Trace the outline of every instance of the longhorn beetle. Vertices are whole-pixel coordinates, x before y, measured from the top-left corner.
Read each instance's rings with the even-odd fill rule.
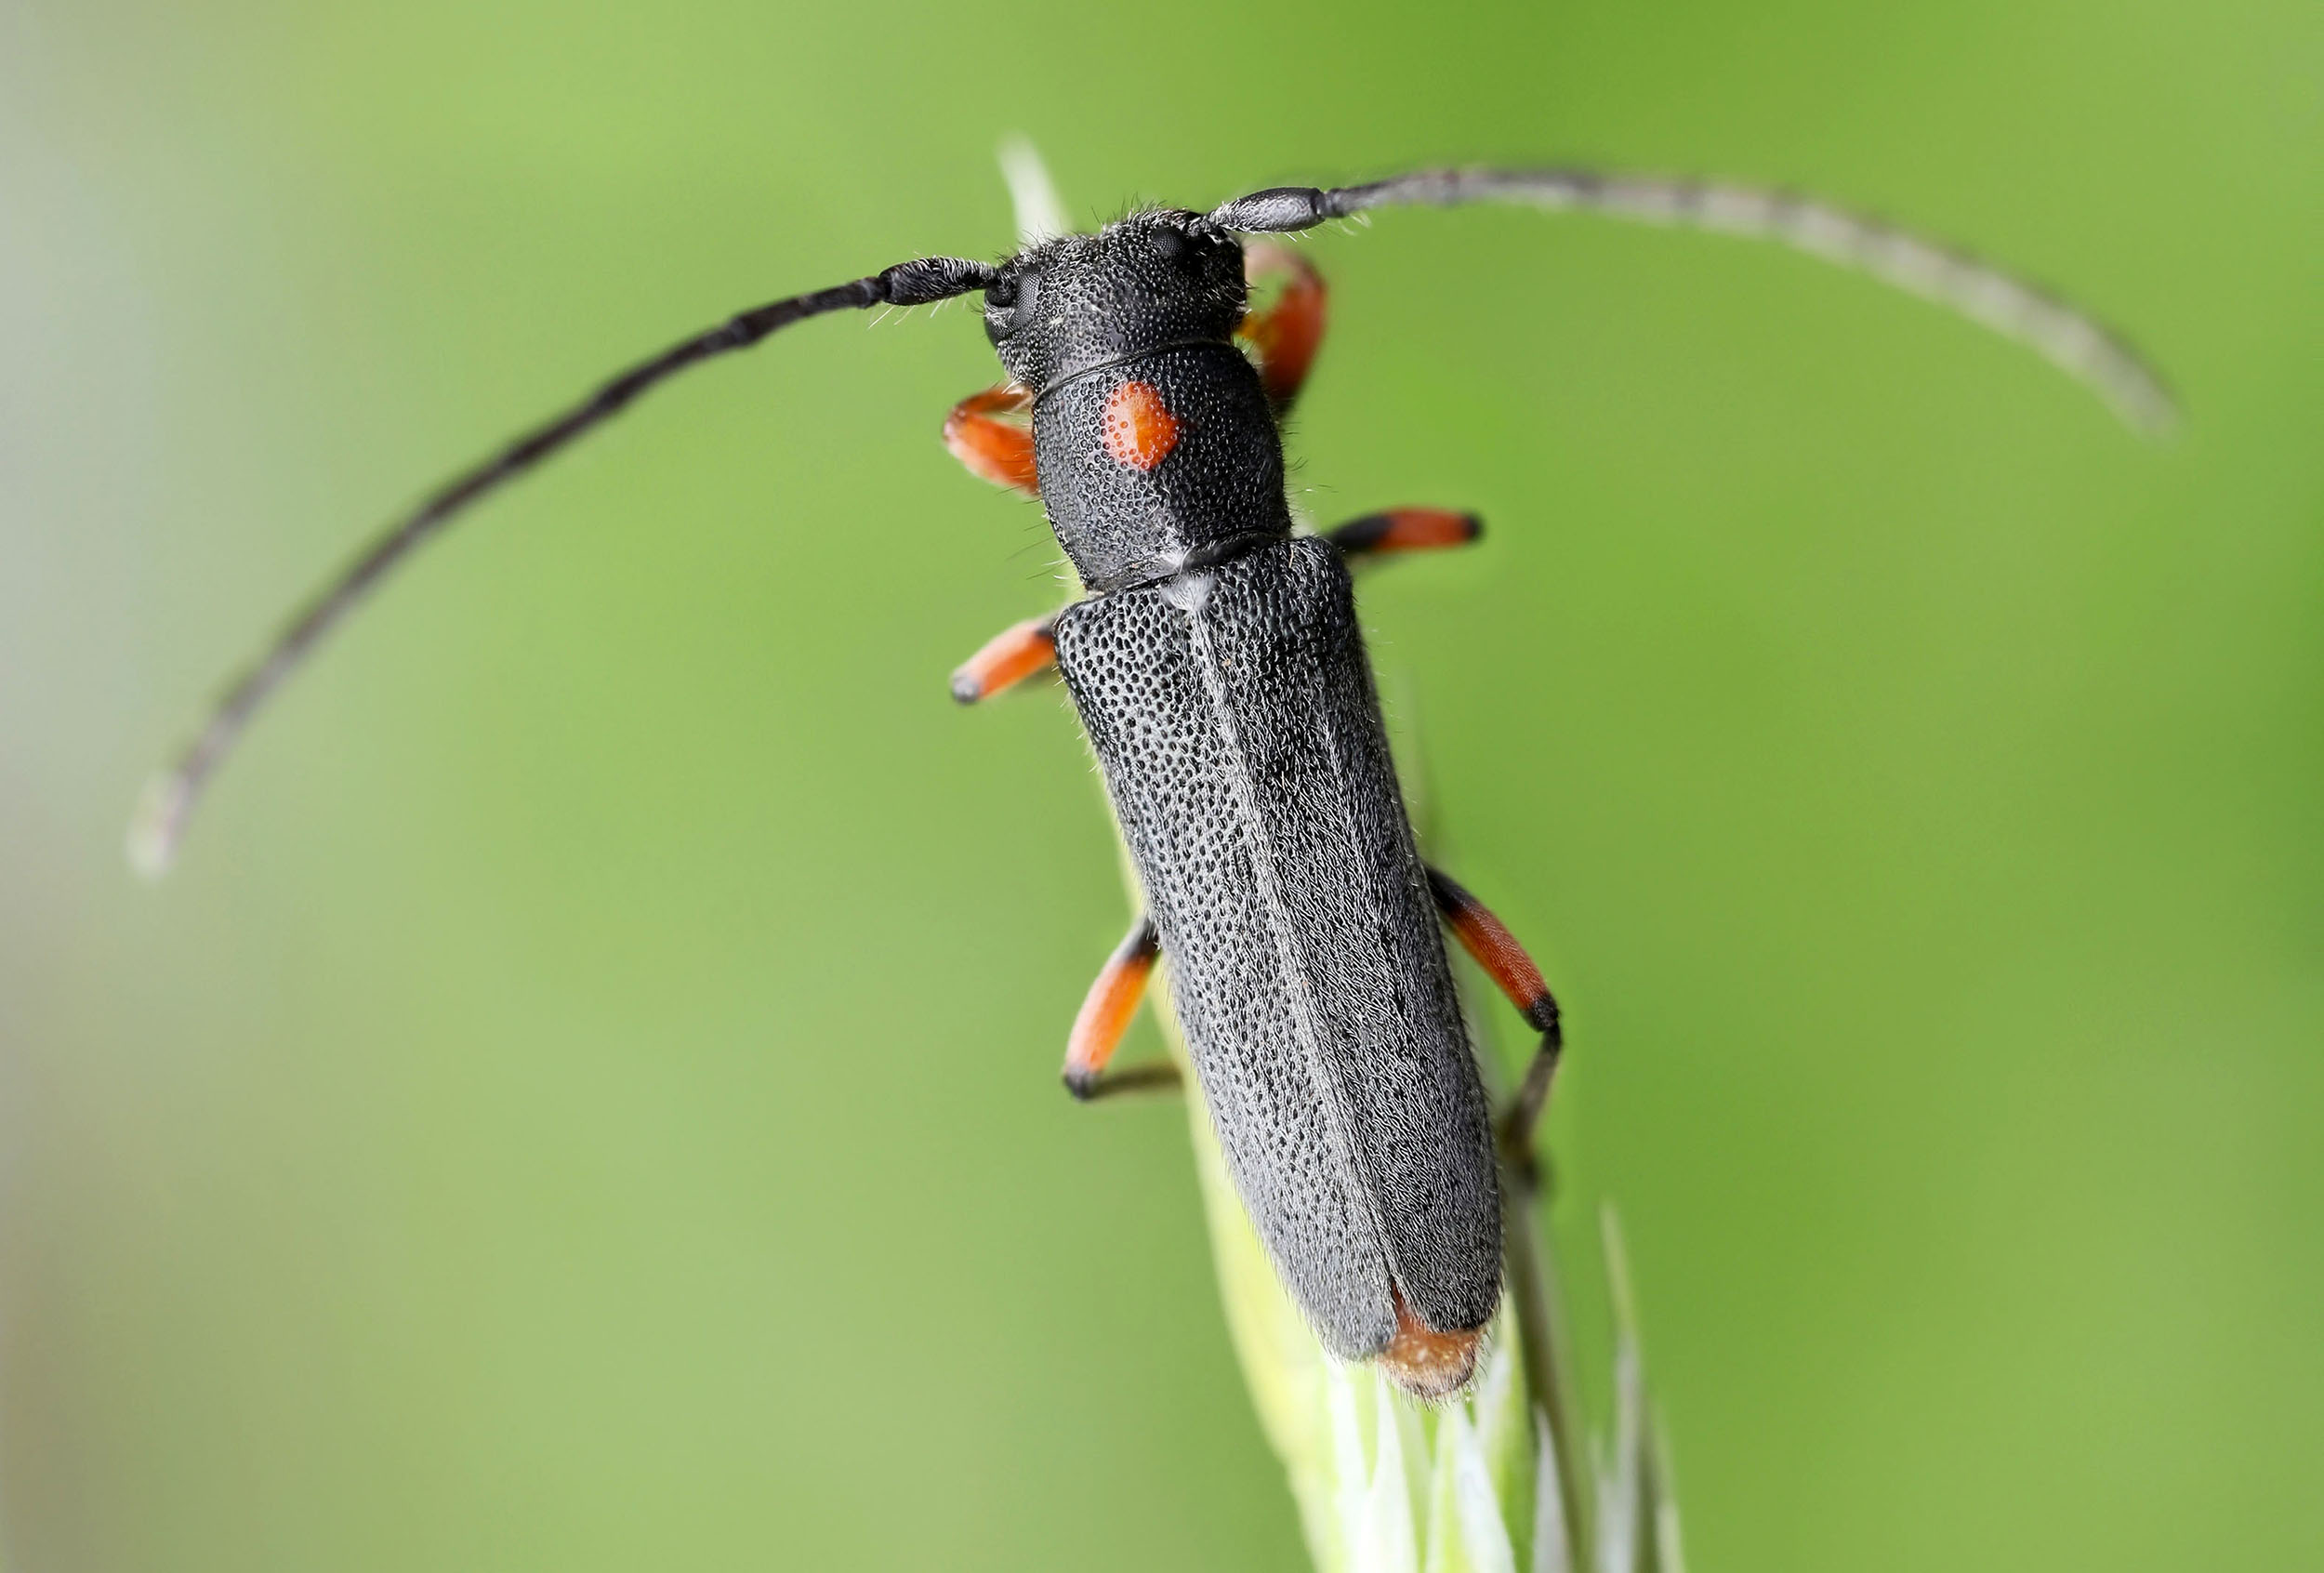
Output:
[[[1420,858],[1393,771],[1353,605],[1347,561],[1462,544],[1480,534],[1473,515],[1414,507],[1369,514],[1316,537],[1293,528],[1279,430],[1321,343],[1327,290],[1314,270],[1289,251],[1238,236],[1299,231],[1387,206],[1503,201],[1773,237],[1937,299],[2032,345],[2145,427],[2169,423],[2170,398],[2133,351],[2084,316],[2032,287],[1938,246],[1814,202],[1746,189],[1552,170],[1433,170],[1349,188],[1269,188],[1209,211],[1140,210],[1090,234],[1060,234],[994,263],[934,256],[747,311],[637,365],[445,485],[376,539],[293,619],[148,795],[131,836],[132,859],[155,873],[170,860],[197,795],[260,703],[387,573],[456,515],[680,372],[819,314],[983,294],[984,325],[1011,381],[960,402],[943,428],[946,446],[979,477],[1037,495],[1088,596],[994,639],[953,675],[954,697],[971,704],[1054,664],[1094,747],[1146,907],[1102,971],[1071,1030],[1063,1080],[1082,1099],[1169,1074],[1106,1072],[1157,958],[1168,955],[1175,1008],[1235,1186],[1283,1280],[1327,1345],[1342,1357],[1372,1360],[1416,1395],[1441,1396],[1466,1383],[1501,1289],[1502,1220],[1496,1149],[1521,1174],[1562,1047],[1558,1008],[1532,959],[1486,905]],[[1496,1127],[1458,1007],[1439,923],[1451,931],[1540,1037],[1528,1071]],[[1281,288],[1254,311],[1248,281],[1272,273]]]

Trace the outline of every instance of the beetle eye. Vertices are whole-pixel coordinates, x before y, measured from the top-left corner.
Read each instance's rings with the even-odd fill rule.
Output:
[[[1191,248],[1187,237],[1175,229],[1167,227],[1157,227],[1148,231],[1148,239],[1153,249],[1164,260],[1174,265],[1183,265],[1189,257]]]
[[[1002,338],[1012,336],[1020,325],[1029,320],[1038,292],[1039,273],[1027,272],[998,279],[985,289],[986,332],[997,345]]]

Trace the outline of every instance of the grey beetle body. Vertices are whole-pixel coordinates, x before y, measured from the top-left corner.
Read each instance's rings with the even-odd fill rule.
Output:
[[[1039,490],[1060,541],[1094,594],[1054,619],[1055,658],[1098,758],[1155,924],[1193,1065],[1236,1189],[1286,1283],[1331,1350],[1351,1360],[1378,1357],[1398,1335],[1398,1300],[1439,1334],[1481,1329],[1499,1300],[1502,1221],[1488,1112],[1453,988],[1438,919],[1391,762],[1344,564],[1325,540],[1292,538],[1278,430],[1256,369],[1231,340],[1245,314],[1243,247],[1190,214],[1142,214],[1094,235],[1063,237],[1003,270],[1017,300],[985,313],[1002,362],[1030,390]],[[1152,389],[1150,416],[1171,424],[1175,441],[1150,466],[1107,443],[1107,412],[1128,388]]]
[[[632,367],[442,485],[373,540],[220,695],[201,730],[151,786],[130,830],[130,861],[150,875],[169,866],[203,788],[267,697],[395,566],[464,511],[679,373],[823,313],[984,295],[984,326],[1015,383],[962,400],[945,425],[945,443],[976,474],[1037,494],[1090,598],[1006,631],[953,676],[954,696],[971,703],[1056,662],[1090,739],[1149,905],[1093,985],[1069,1038],[1065,1084],[1084,1098],[1164,1077],[1105,1070],[1159,954],[1167,951],[1194,1066],[1235,1183],[1288,1288],[1333,1351],[1378,1362],[1411,1393],[1439,1396],[1465,1383],[1499,1292],[1501,1225],[1496,1147],[1522,1181],[1562,1041],[1556,1005],[1529,957],[1484,905],[1419,857],[1392,769],[1342,558],[1464,544],[1478,534],[1473,515],[1392,509],[1307,539],[1292,534],[1278,428],[1321,341],[1325,290],[1292,253],[1246,251],[1237,235],[1301,231],[1382,207],[1497,202],[1770,237],[1931,297],[2032,346],[2145,429],[2168,429],[2176,412],[2159,378],[2119,338],[2050,295],[1941,246],[1810,200],[1745,188],[1552,169],[1428,170],[1351,188],[1270,188],[1199,214],[1164,209],[1035,245],[997,264],[934,256],[746,311]],[[1541,1038],[1504,1115],[1491,1121],[1449,979],[1440,919]],[[1246,266],[1291,277],[1273,306],[1248,311]]]

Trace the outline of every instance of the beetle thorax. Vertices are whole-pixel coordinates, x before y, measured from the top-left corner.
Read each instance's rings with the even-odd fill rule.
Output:
[[[1279,438],[1256,371],[1234,343],[1247,301],[1240,244],[1189,212],[1136,214],[1092,235],[1061,236],[1010,260],[986,294],[985,326],[1009,374],[1035,395],[1034,431],[1042,497],[1060,542],[1090,588],[1111,590],[1219,562],[1289,532]]]

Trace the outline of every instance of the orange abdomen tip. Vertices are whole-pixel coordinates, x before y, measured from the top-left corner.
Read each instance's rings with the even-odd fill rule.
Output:
[[[1410,1309],[1400,1290],[1392,1289],[1398,1330],[1377,1357],[1384,1373],[1408,1395],[1430,1401],[1449,1397],[1464,1387],[1473,1374],[1484,1331],[1483,1328],[1445,1332],[1427,1327]]]
[[[1169,410],[1160,391],[1149,383],[1133,380],[1118,385],[1106,400],[1102,437],[1107,452],[1119,462],[1143,472],[1150,472],[1159,466],[1179,443],[1180,424]]]

